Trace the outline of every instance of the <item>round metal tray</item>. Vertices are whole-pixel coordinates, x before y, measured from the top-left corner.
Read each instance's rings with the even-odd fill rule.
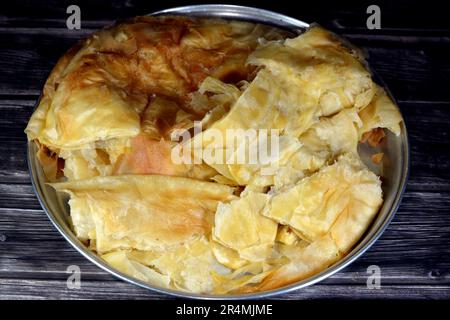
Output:
[[[363,146],[359,148],[359,153],[364,162],[376,173],[383,177],[383,186],[384,202],[378,214],[369,228],[359,242],[345,257],[328,268],[308,278],[277,289],[249,294],[235,295],[214,295],[198,294],[157,287],[124,274],[111,267],[99,257],[87,249],[76,237],[70,227],[69,218],[69,208],[67,202],[67,196],[61,193],[56,193],[53,188],[47,186],[45,177],[36,156],[37,146],[33,143],[28,143],[28,164],[33,186],[39,202],[53,224],[68,242],[79,252],[89,260],[104,270],[125,281],[158,292],[180,297],[203,299],[242,299],[267,297],[300,289],[311,285],[329,277],[344,268],[364,253],[380,236],[393,218],[401,200],[407,180],[409,164],[409,147],[406,127],[402,121],[401,126],[401,134],[397,137],[388,131],[386,142],[375,150],[367,148]],[[183,15],[199,17],[214,17],[227,19],[251,21],[271,25],[290,30],[296,33],[302,32],[309,24],[284,15],[261,9],[230,5],[195,5],[169,9],[156,12],[150,15]],[[382,166],[374,166],[370,160],[370,155],[376,152],[381,152],[385,154]]]

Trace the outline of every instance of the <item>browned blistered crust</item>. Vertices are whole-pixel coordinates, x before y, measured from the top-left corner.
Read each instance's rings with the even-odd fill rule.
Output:
[[[209,75],[226,82],[234,83],[250,78],[255,68],[245,63],[250,52],[256,47],[258,39],[263,35],[267,39],[278,39],[286,36],[286,34],[269,27],[247,23],[229,23],[222,20],[200,19],[191,19],[183,17],[137,17],[100,31],[71,48],[59,61],[46,82],[43,95],[51,97],[61,80],[65,78],[71,87],[81,87],[95,83],[105,83],[122,89],[130,98],[141,99],[148,99],[155,95],[167,97],[178,103],[189,112],[195,113],[186,103],[189,98],[189,93],[195,91],[200,83]]]

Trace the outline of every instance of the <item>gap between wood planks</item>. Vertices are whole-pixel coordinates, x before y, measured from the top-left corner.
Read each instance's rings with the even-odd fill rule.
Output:
[[[351,39],[355,39],[376,40],[388,42],[417,43],[435,43],[439,42],[442,46],[443,43],[450,43],[450,29],[430,29],[432,30],[417,29],[385,28],[377,30],[369,30],[363,27],[351,28],[335,28],[332,26],[329,28],[338,34]],[[112,26],[115,22],[111,20],[98,22],[83,22],[80,30],[70,30],[66,28],[65,21],[61,21],[57,26],[51,27],[46,26],[30,27],[18,27],[0,26],[0,33],[19,34],[27,34],[31,35],[40,34],[52,35],[54,34],[72,36],[87,36],[105,27]]]
[[[77,290],[71,290],[67,288],[66,281],[48,280],[12,280],[8,279],[4,280],[0,279],[0,285],[3,289],[0,293],[0,298],[7,299],[41,299],[45,298],[56,299],[78,298],[85,299],[147,299],[151,298],[158,299],[174,299],[174,297],[144,289],[122,281],[86,281],[81,283],[81,289]],[[320,283],[282,295],[272,297],[272,299],[293,299],[332,298],[348,298],[352,299],[371,298],[382,298],[405,299],[406,297],[414,299],[425,298],[445,299],[450,297],[450,286],[446,285],[417,285],[413,284],[405,285],[381,285],[380,290],[369,290],[365,284],[356,284],[336,285]]]
[[[66,272],[64,268],[68,267],[70,263],[75,264],[77,260],[66,263],[68,265],[61,264],[61,271],[39,271],[6,272],[0,271],[0,286],[3,281],[19,281],[23,282],[30,281],[55,281],[65,283],[70,274]],[[425,286],[444,286],[450,288],[450,282],[447,277],[446,281],[433,280],[432,278],[425,276],[410,275],[396,275],[382,276],[382,286]],[[345,273],[340,272],[332,276],[321,282],[322,285],[329,286],[341,286],[364,285],[367,280],[369,275],[364,272],[354,272],[348,271]],[[102,282],[109,283],[118,283],[123,281],[93,265],[93,267],[98,269],[98,272],[87,272],[82,269],[81,274],[82,283]],[[384,269],[384,273],[391,272]],[[360,276],[354,276],[360,273]]]

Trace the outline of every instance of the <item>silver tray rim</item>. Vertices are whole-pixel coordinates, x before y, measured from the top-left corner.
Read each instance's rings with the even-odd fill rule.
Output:
[[[29,141],[27,145],[27,163],[33,189],[42,208],[54,226],[65,239],[82,255],[101,269],[124,281],[152,291],[181,298],[209,300],[217,300],[221,299],[236,300],[267,298],[287,293],[310,286],[327,278],[342,270],[361,256],[373,245],[386,229],[394,217],[404,193],[409,174],[410,158],[410,151],[408,135],[404,121],[402,121],[400,138],[401,142],[401,170],[400,181],[390,204],[384,203],[378,214],[383,210],[385,214],[374,229],[373,225],[345,257],[326,269],[310,277],[279,288],[267,291],[245,294],[225,294],[220,295],[200,294],[158,287],[129,276],[115,269],[110,266],[78,240],[68,225],[62,221],[61,217],[51,209],[51,204],[47,201],[45,188],[49,188],[44,181],[40,181],[39,169],[36,156],[36,145]],[[183,15],[199,17],[210,17],[258,22],[265,24],[269,24],[290,30],[294,32],[300,32],[310,25],[300,20],[278,13],[258,8],[234,5],[207,4],[176,7],[154,12],[148,15],[160,16],[165,15]],[[381,82],[394,101],[396,101],[386,86]],[[36,102],[35,109],[39,103],[40,97]]]

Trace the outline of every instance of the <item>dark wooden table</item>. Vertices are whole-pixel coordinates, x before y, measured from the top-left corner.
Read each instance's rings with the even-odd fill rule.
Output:
[[[275,10],[310,22],[315,21],[345,36],[369,53],[371,65],[383,78],[398,101],[408,128],[411,145],[411,170],[406,192],[396,217],[376,244],[356,262],[338,274],[316,285],[277,297],[287,299],[340,298],[389,298],[434,299],[450,298],[450,38],[450,22],[445,15],[447,11],[431,1],[416,3],[409,1],[376,2],[381,8],[381,30],[367,30],[366,25],[368,4],[337,1],[330,3],[316,0],[297,8],[282,1],[239,2]],[[17,0],[0,3],[0,291],[0,299],[21,299],[102,298],[162,299],[167,297],[118,280],[89,262],[73,249],[54,228],[42,210],[32,190],[26,162],[26,138],[23,132],[46,77],[60,55],[78,40],[119,18],[145,14],[163,8],[187,3],[168,1],[118,1],[30,1]],[[74,3],[81,7],[82,30],[70,30],[66,29],[66,7]],[[67,289],[67,267],[76,264],[81,268],[81,289]],[[376,264],[381,268],[381,289],[367,289],[367,267]]]

